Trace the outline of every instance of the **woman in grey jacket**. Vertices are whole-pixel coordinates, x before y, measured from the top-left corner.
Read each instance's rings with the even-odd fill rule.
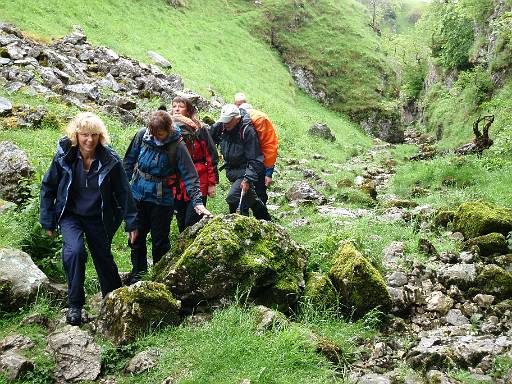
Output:
[[[136,208],[122,163],[117,154],[108,146],[109,136],[104,124],[99,117],[89,112],[84,112],[77,115],[67,127],[67,136],[59,141],[56,153],[51,164],[42,181],[40,200],[40,223],[47,231],[49,236],[53,236],[55,230],[59,225],[63,238],[62,259],[68,282],[68,300],[69,308],[66,318],[68,324],[81,325],[81,313],[85,300],[84,286],[87,255],[85,251],[84,240],[85,236],[98,276],[103,297],[122,285],[111,250],[112,239],[122,220],[126,221],[126,230],[129,234],[130,241],[134,242],[137,236],[136,223]]]

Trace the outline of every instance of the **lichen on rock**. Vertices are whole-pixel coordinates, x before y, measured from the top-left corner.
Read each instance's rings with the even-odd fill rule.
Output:
[[[138,334],[147,330],[149,326],[154,326],[172,324],[178,324],[180,321],[180,304],[172,295],[163,284],[147,281],[142,281],[130,286],[117,289],[110,293],[105,299],[101,307],[97,322],[99,332],[117,344],[124,344],[133,341]]]
[[[382,311],[386,311],[391,308],[392,302],[390,295],[387,291],[385,281],[377,269],[358,252],[352,243],[347,242],[341,245],[335,256],[334,262],[329,272],[329,277],[340,293],[340,302],[345,308],[348,314],[359,317],[376,308]]]
[[[246,292],[256,303],[286,311],[297,301],[304,287],[304,271],[307,254],[305,249],[293,241],[282,227],[270,222],[259,221],[253,218],[239,215],[216,216],[198,228],[193,228],[184,232],[180,237],[172,251],[155,266],[154,280],[163,283],[182,301],[184,308],[193,308],[200,303],[213,303],[233,297],[236,292]]]
[[[490,204],[482,202],[468,202],[460,205],[454,214],[453,225],[455,230],[463,233],[466,238],[471,238],[484,235],[495,232],[500,233],[506,236],[512,229],[512,210],[505,208],[496,207]]]

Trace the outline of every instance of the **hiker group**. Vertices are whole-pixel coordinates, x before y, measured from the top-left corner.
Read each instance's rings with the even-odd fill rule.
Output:
[[[273,126],[267,115],[254,109],[246,102],[244,93],[236,93],[234,104],[224,105],[216,123],[209,127],[198,119],[195,107],[186,97],[173,98],[170,113],[164,105],[151,115],[148,126],[140,129],[133,138],[122,161],[109,144],[109,134],[102,120],[91,112],[80,113],[69,123],[65,136],[59,140],[52,162],[42,181],[40,200],[40,223],[51,237],[59,226],[63,238],[62,257],[68,285],[68,309],[66,320],[70,325],[80,325],[85,297],[84,288],[87,254],[84,246],[86,242],[95,266],[103,298],[122,284],[111,250],[112,238],[124,219],[131,253],[132,268],[129,283],[133,284],[140,280],[148,269],[146,239],[151,232],[153,264],[157,263],[171,248],[169,237],[172,219],[175,214],[179,232],[199,221],[204,215],[212,215],[206,207],[208,197],[215,198],[220,170],[224,169],[231,186],[226,198],[230,212],[248,215],[250,209],[256,219],[271,220],[267,207],[267,188],[271,183],[277,155],[278,140]],[[218,145],[224,163],[218,168]]]

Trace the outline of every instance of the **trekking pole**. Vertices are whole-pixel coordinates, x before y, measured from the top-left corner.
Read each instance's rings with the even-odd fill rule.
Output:
[[[244,191],[245,190],[241,189],[241,194],[238,206],[236,210],[236,214],[240,214],[241,213],[241,209],[242,201],[244,195]]]

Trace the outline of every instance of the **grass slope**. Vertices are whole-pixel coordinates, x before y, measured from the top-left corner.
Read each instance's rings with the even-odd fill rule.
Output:
[[[296,88],[287,70],[276,53],[250,33],[246,24],[248,17],[259,17],[259,11],[244,1],[212,1],[188,0],[186,8],[179,10],[173,8],[164,0],[127,1],[115,0],[108,1],[94,0],[85,3],[79,0],[69,0],[56,3],[50,0],[14,0],[0,10],[0,19],[14,23],[33,34],[42,38],[63,36],[70,31],[72,25],[81,24],[92,43],[109,46],[120,53],[145,61],[147,50],[154,50],[171,60],[174,66],[173,70],[184,78],[186,86],[208,97],[208,86],[230,102],[234,93],[241,90],[245,92],[254,106],[266,112],[276,124],[281,141],[282,153],[298,155],[314,151],[329,152],[333,158],[344,159],[350,147],[356,144],[368,145],[368,140],[353,124],[313,102]],[[343,141],[343,145],[332,148],[320,142],[299,139],[315,121],[326,121]]]

